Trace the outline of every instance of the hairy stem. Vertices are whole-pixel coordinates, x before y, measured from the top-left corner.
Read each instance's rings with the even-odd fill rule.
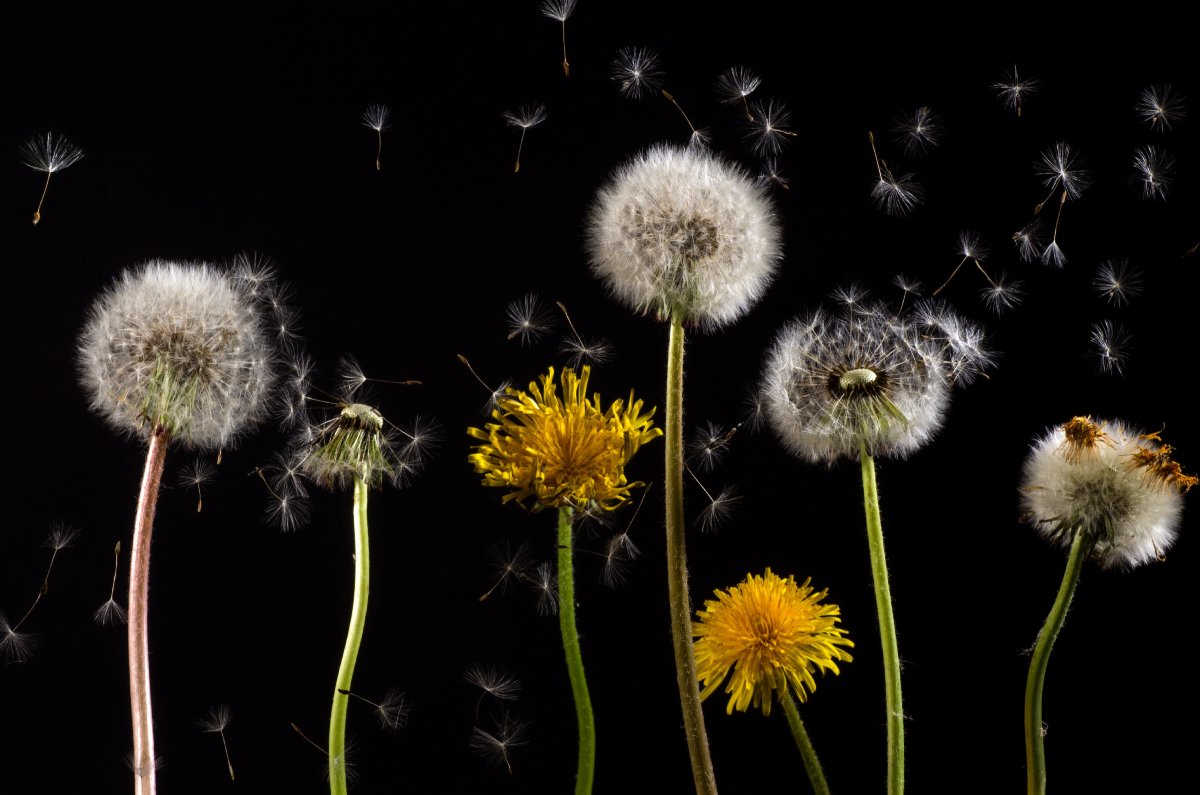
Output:
[[[145,467],[140,489],[134,528],[129,581],[127,630],[133,743],[132,765],[134,773],[135,795],[153,795],[156,789],[155,758],[148,647],[148,592],[151,542],[155,512],[169,439],[161,428],[156,428],[150,438]]]
[[[1077,531],[1071,547],[1065,572],[1057,596],[1044,625],[1039,633],[1033,654],[1027,679],[1024,720],[1027,772],[1027,792],[1031,795],[1043,795],[1046,791],[1046,770],[1042,726],[1042,700],[1044,681],[1050,653],[1061,628],[1074,593],[1089,546],[1085,540],[1088,534]]]
[[[680,311],[674,311],[671,318],[667,368],[665,431],[665,464],[666,542],[670,612],[677,680],[695,786],[698,795],[714,795],[717,791],[700,698],[693,644],[691,603],[689,594],[685,542],[685,524],[683,506],[683,447],[682,434],[684,333]]]
[[[369,487],[362,478],[356,477],[354,487],[355,584],[350,623],[334,690],[330,717],[328,754],[330,790],[332,795],[347,795],[345,743],[346,719],[353,674],[365,624],[369,592],[369,547],[367,514]]]
[[[904,787],[904,730],[899,657],[886,562],[874,462],[864,441],[860,446],[860,454],[867,532],[880,633],[884,670],[887,715],[888,781],[888,795],[902,795]]]
[[[811,784],[816,795],[831,795],[821,764],[799,714],[797,706],[794,698],[789,690],[784,690],[781,696],[781,702],[795,741],[800,753]]]
[[[577,795],[587,795],[592,792],[595,763],[595,731],[593,711],[585,676],[575,617],[575,604],[573,566],[573,544],[572,511],[570,507],[564,506],[559,508],[558,523],[558,549],[557,572],[559,603],[559,620],[568,672],[576,709],[579,739],[577,771],[575,791]]]

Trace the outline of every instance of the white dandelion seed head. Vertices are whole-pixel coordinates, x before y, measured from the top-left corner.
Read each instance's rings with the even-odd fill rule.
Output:
[[[1157,146],[1148,145],[1135,148],[1133,160],[1134,177],[1142,189],[1142,198],[1147,199],[1165,199],[1172,181],[1175,164],[1174,157]]]
[[[382,104],[369,104],[365,110],[362,117],[362,121],[363,125],[378,132],[388,129],[389,125],[388,119],[390,114],[390,110],[389,106]]]
[[[731,104],[741,102],[758,88],[761,82],[760,78],[749,69],[742,66],[734,66],[722,73],[717,81],[717,90],[722,102]]]
[[[713,330],[737,320],[760,298],[771,280],[781,258],[781,235],[773,206],[766,194],[743,170],[706,151],[659,144],[626,163],[598,193],[588,221],[587,245],[592,270],[618,299],[638,313],[652,313],[662,321],[678,311],[684,322]]]
[[[93,409],[118,431],[147,439],[160,428],[169,438],[197,448],[226,448],[265,416],[275,380],[276,355],[260,304],[251,297],[246,282],[210,265],[156,261],[125,271],[95,303],[78,342],[78,372]]]
[[[659,57],[649,48],[627,47],[619,50],[612,66],[612,78],[618,82],[622,95],[634,99],[639,99],[658,92],[661,88],[663,73],[659,68]]]
[[[83,157],[83,151],[60,134],[52,132],[36,135],[23,143],[19,150],[22,161],[29,168],[46,173],[53,173],[67,168]]]
[[[1153,434],[1147,436],[1118,421],[1095,421],[1101,435],[1084,449],[1069,439],[1065,424],[1051,429],[1035,443],[1024,465],[1021,493],[1022,508],[1027,519],[1048,541],[1069,549],[1077,531],[1089,534],[1094,544],[1092,555],[1104,568],[1132,568],[1161,556],[1174,543],[1184,504],[1180,487],[1139,462],[1162,461],[1171,448],[1157,445]]]
[[[1186,115],[1185,103],[1186,97],[1181,96],[1170,84],[1148,87],[1140,93],[1136,103],[1136,113],[1154,129],[1162,131],[1170,130],[1172,126]]]
[[[762,390],[767,418],[788,450],[804,460],[832,465],[836,460],[858,458],[862,444],[872,456],[904,457],[926,444],[941,425],[949,402],[950,383],[937,358],[940,349],[926,340],[916,327],[884,311],[869,315],[831,315],[819,309],[790,323],[777,335],[763,372]]]

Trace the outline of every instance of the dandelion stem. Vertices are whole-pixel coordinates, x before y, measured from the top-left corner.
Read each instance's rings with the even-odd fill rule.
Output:
[[[1057,596],[1044,625],[1039,633],[1032,657],[1026,685],[1024,722],[1027,772],[1027,792],[1031,795],[1043,795],[1046,791],[1046,775],[1042,715],[1042,698],[1045,675],[1051,650],[1062,626],[1080,576],[1083,561],[1089,548],[1087,541],[1088,533],[1076,532],[1070,551],[1066,568]]]
[[[567,51],[565,25],[565,19],[563,19],[561,24],[562,30],[562,37],[563,59],[562,65],[565,77],[569,77],[570,69],[570,65],[567,56]]]
[[[797,706],[794,698],[789,690],[784,690],[781,695],[781,702],[795,741],[800,752],[811,784],[816,795],[831,795],[821,764],[799,714]]]
[[[691,610],[686,559],[683,501],[683,472],[684,464],[682,431],[684,332],[682,322],[683,312],[677,308],[671,315],[667,368],[665,431],[665,514],[669,600],[677,679],[687,740],[697,795],[715,795],[717,790],[701,705],[692,637]]]
[[[47,171],[47,175],[41,195],[33,217],[32,224],[37,225],[41,218],[41,211],[48,189],[53,171]]]
[[[148,592],[151,540],[157,500],[164,468],[168,439],[164,429],[156,428],[150,437],[145,467],[139,494],[132,546],[128,601],[128,645],[133,745],[132,765],[134,772],[135,795],[152,795],[155,791],[155,759],[148,647]]]
[[[574,593],[572,508],[562,505],[558,515],[558,551],[557,569],[559,601],[559,620],[568,672],[576,708],[579,737],[578,763],[575,791],[577,795],[587,795],[592,792],[595,762],[595,731],[593,710],[585,677],[575,617],[575,597]]]
[[[860,453],[867,532],[880,633],[884,670],[887,716],[888,754],[888,795],[902,795],[904,787],[904,730],[899,657],[886,562],[874,462],[863,440],[860,444]]]
[[[330,720],[328,757],[331,795],[347,795],[345,745],[345,733],[349,696],[339,691],[350,691],[354,669],[365,625],[369,591],[369,547],[367,513],[369,486],[360,476],[354,480],[355,582],[350,624],[334,690]]]

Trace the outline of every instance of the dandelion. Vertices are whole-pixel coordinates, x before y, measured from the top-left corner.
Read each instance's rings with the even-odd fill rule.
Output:
[[[796,699],[803,703],[816,687],[814,672],[839,674],[838,663],[853,660],[846,648],[855,646],[839,623],[841,611],[837,605],[823,603],[828,591],[815,592],[808,579],[799,585],[791,575],[785,580],[767,568],[763,575],[748,575],[741,583],[727,590],[715,590],[716,600],[706,600],[693,625],[698,673],[705,687],[700,698],[707,699],[728,679],[724,692],[731,695],[726,710],[731,715],[735,709],[744,712],[753,706],[768,715],[776,698],[783,707],[816,792],[828,792],[821,767],[798,714]]]
[[[1069,551],[1065,573],[1056,599],[1038,636],[1031,661],[1025,696],[1025,737],[1029,793],[1046,792],[1046,764],[1042,725],[1042,697],[1049,654],[1060,631],[1080,577],[1084,560],[1090,558],[1105,568],[1132,568],[1162,557],[1175,538],[1183,507],[1183,494],[1197,483],[1197,478],[1184,474],[1179,464],[1172,459],[1173,447],[1162,442],[1159,433],[1142,433],[1121,422],[1078,417],[1052,429],[1035,442],[1024,466],[1021,497],[1026,519],[1050,542]]]
[[[761,82],[760,78],[747,68],[740,66],[734,66],[725,71],[717,80],[717,90],[722,102],[732,104],[741,103],[748,121],[752,123],[757,120],[748,104],[748,98],[759,86]]]
[[[506,310],[509,331],[507,339],[519,338],[523,345],[535,342],[552,328],[552,317],[544,307],[537,294],[530,293],[509,303]]]
[[[202,486],[212,480],[216,473],[215,467],[204,459],[198,458],[182,469],[179,475],[179,483],[184,486],[195,489],[197,496],[197,513],[202,512]]]
[[[505,110],[503,117],[509,126],[521,129],[521,133],[513,171],[518,174],[521,166],[521,154],[523,150],[523,144],[527,130],[541,125],[548,116],[544,105],[539,103],[535,105],[523,105],[515,112]]]
[[[570,65],[567,56],[567,50],[565,28],[566,21],[573,13],[577,0],[543,0],[540,10],[543,15],[560,22],[562,29],[562,42],[563,58],[562,65],[565,77],[569,77]]]
[[[898,311],[902,313],[906,302],[910,296],[917,297],[921,296],[922,282],[911,279],[903,274],[898,274],[893,277],[892,282],[902,293],[901,302]]]
[[[886,162],[878,156],[873,132],[868,133],[877,171],[878,179],[873,185],[871,195],[876,204],[888,215],[902,216],[907,214],[922,202],[923,192],[913,175],[908,173],[895,174],[888,166]]]
[[[1185,103],[1186,98],[1178,94],[1170,84],[1146,87],[1139,95],[1136,104],[1136,113],[1154,129],[1161,131],[1169,130],[1186,115]]]
[[[688,592],[683,504],[683,357],[684,324],[715,330],[737,319],[765,292],[781,256],[779,225],[763,190],[738,169],[707,153],[659,146],[646,151],[619,170],[610,183],[601,188],[589,217],[587,243],[592,270],[618,299],[638,313],[650,313],[670,323],[667,364],[666,450],[666,536],[671,624],[681,702],[693,773],[699,794],[715,793],[715,780],[704,725],[688,624],[691,608]]]
[[[791,123],[791,115],[784,104],[773,99],[769,99],[764,102],[756,101],[751,105],[751,114],[752,120],[745,137],[751,144],[752,150],[758,155],[778,155],[787,139],[796,137],[797,133],[788,128]]]
[[[475,708],[476,720],[484,699],[488,697],[501,701],[515,701],[519,696],[521,689],[521,684],[518,679],[495,666],[486,666],[472,662],[466,670],[463,676],[463,681],[481,691]]]
[[[536,578],[544,593],[550,594],[557,579],[560,627],[576,709],[579,735],[577,793],[590,792],[594,771],[595,744],[592,708],[583,668],[575,616],[572,516],[576,510],[612,511],[622,505],[642,482],[628,482],[624,468],[641,446],[663,434],[652,426],[653,409],[643,414],[643,402],[630,393],[628,403],[619,399],[603,410],[598,393],[588,398],[590,367],[585,366],[579,374],[568,368],[560,375],[561,397],[557,391],[553,368],[525,391],[510,389],[483,429],[468,427],[467,434],[480,442],[467,460],[483,478],[483,485],[508,489],[501,502],[515,502],[533,512],[548,508],[558,509],[558,555],[556,572],[539,567]]]
[[[858,458],[861,468],[868,539],[885,669],[885,688],[887,705],[889,793],[903,790],[904,731],[899,659],[884,549],[874,458],[881,455],[902,458],[926,444],[942,424],[952,384],[969,382],[973,375],[990,365],[990,356],[983,346],[982,331],[939,303],[920,302],[909,317],[892,315],[882,304],[832,317],[821,309],[795,319],[778,334],[765,366],[761,388],[768,418],[785,447],[799,458],[832,466],[835,461]]]
[[[1022,79],[1019,74],[1017,66],[1015,64],[1004,80],[993,84],[993,89],[997,92],[1000,99],[1008,108],[1014,110],[1018,117],[1022,116],[1023,101],[1026,96],[1037,92],[1040,81],[1033,79]]]
[[[125,610],[115,599],[115,587],[117,578],[121,548],[121,542],[117,541],[114,548],[114,566],[109,599],[93,613],[93,619],[101,626],[119,622],[124,624],[127,619]]]
[[[988,309],[998,316],[1020,304],[1024,296],[1023,283],[1018,280],[1009,280],[1007,272],[1001,272],[990,285],[980,291],[983,302]]]
[[[556,304],[563,315],[568,327],[570,334],[564,338],[559,349],[561,353],[569,355],[568,366],[572,369],[578,369],[586,364],[600,365],[609,361],[613,354],[612,346],[606,340],[592,339],[585,339],[577,330],[564,304],[559,300]]]
[[[524,738],[528,723],[515,718],[503,710],[496,720],[496,726],[491,732],[478,726],[474,727],[470,743],[470,747],[485,758],[504,765],[511,776],[512,768],[510,756],[512,749],[528,744]]]
[[[1092,283],[1099,295],[1115,306],[1127,305],[1131,300],[1142,293],[1142,281],[1140,272],[1135,268],[1131,267],[1127,259],[1105,261],[1099,266]]]
[[[1123,369],[1127,361],[1131,344],[1131,336],[1125,327],[1107,320],[1092,324],[1090,335],[1092,346],[1102,372],[1109,373],[1123,374]]]
[[[21,161],[31,169],[45,173],[46,177],[43,189],[31,223],[37,225],[41,219],[41,211],[53,173],[66,169],[83,157],[83,151],[71,143],[62,135],[50,131],[42,135],[34,136],[23,144],[20,149]]]
[[[1048,187],[1050,192],[1046,199],[1037,205],[1034,212],[1037,213],[1049,198],[1060,188],[1072,199],[1078,199],[1082,193],[1091,183],[1090,173],[1081,167],[1081,159],[1068,144],[1060,141],[1042,153],[1039,163],[1035,167],[1036,173],[1043,178],[1044,185]]]
[[[0,659],[6,659],[12,662],[23,662],[29,658],[34,646],[34,639],[29,633],[20,631],[44,597],[50,590],[50,578],[59,552],[74,545],[80,531],[70,525],[55,523],[51,528],[42,546],[51,550],[50,558],[40,587],[32,603],[19,621],[12,625],[0,611]]]
[[[758,184],[761,185],[773,184],[784,190],[790,190],[790,180],[782,175],[776,158],[771,157],[763,161],[758,179]]]
[[[388,690],[381,702],[376,702],[363,696],[348,690],[339,690],[338,693],[362,702],[373,708],[377,720],[381,728],[393,732],[397,732],[406,726],[410,710],[407,700],[403,691],[393,687]]]
[[[662,85],[662,73],[659,69],[660,62],[658,57],[650,48],[629,47],[619,50],[612,66],[612,78],[619,83],[620,92],[631,99],[641,99],[660,90]]]
[[[894,129],[901,137],[907,154],[911,157],[920,157],[940,144],[942,133],[942,124],[939,116],[927,106],[922,106],[902,116],[895,122]]]
[[[78,345],[78,370],[92,407],[115,429],[147,442],[148,450],[134,527],[128,605],[130,686],[134,740],[134,768],[144,773],[135,777],[135,792],[155,792],[154,751],[148,640],[148,595],[150,546],[155,509],[168,446],[172,443],[200,449],[224,449],[266,416],[274,382],[275,355],[260,302],[251,294],[252,287],[238,272],[228,273],[212,266],[155,261],[126,272],[94,304]]]
[[[231,720],[231,711],[227,705],[221,704],[210,709],[206,717],[201,719],[199,723],[202,732],[219,734],[223,745],[228,770],[231,780],[235,780],[234,770],[232,764],[228,746],[225,735],[225,731]]]
[[[1136,147],[1133,158],[1134,178],[1141,186],[1143,199],[1165,199],[1171,184],[1175,163],[1173,156],[1153,145]]]
[[[1012,235],[1013,244],[1017,247],[1019,258],[1024,262],[1032,262],[1040,257],[1044,248],[1041,238],[1042,222],[1035,218]]]
[[[362,125],[377,132],[377,152],[375,162],[376,170],[381,171],[382,132],[389,127],[388,118],[390,114],[390,109],[387,105],[379,104],[369,104],[364,113],[362,119]]]

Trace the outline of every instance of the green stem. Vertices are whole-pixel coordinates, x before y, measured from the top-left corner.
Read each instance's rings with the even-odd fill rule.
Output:
[[[800,717],[796,703],[789,689],[782,692],[781,701],[794,738],[803,760],[811,784],[816,795],[830,795],[830,791],[823,772],[821,764]]]
[[[328,749],[330,790],[332,795],[347,795],[345,747],[346,719],[354,669],[364,630],[369,594],[369,546],[367,512],[369,488],[363,478],[356,477],[354,485],[355,577],[354,594],[349,628],[333,694],[329,731],[329,745]]]
[[[683,502],[683,447],[682,434],[684,333],[680,312],[674,311],[671,318],[667,368],[665,430],[665,462],[666,544],[671,625],[678,687],[681,701],[684,725],[697,795],[715,795],[717,790],[700,699],[692,637],[692,614],[687,575]]]
[[[1042,726],[1042,698],[1045,674],[1048,666],[1049,655],[1061,628],[1074,593],[1089,546],[1086,542],[1087,533],[1077,531],[1070,550],[1066,569],[1055,602],[1039,634],[1032,657],[1026,685],[1024,725],[1027,769],[1027,790],[1030,795],[1043,795],[1046,791],[1046,772]]]
[[[867,532],[880,633],[884,670],[887,717],[888,757],[888,795],[902,795],[904,787],[904,731],[899,656],[886,562],[874,462],[864,441],[859,445]]]
[[[595,731],[593,710],[585,677],[575,617],[575,597],[574,593],[572,511],[570,507],[564,506],[559,508],[558,525],[558,564],[557,574],[559,601],[559,620],[568,672],[576,708],[579,742],[577,773],[575,791],[577,795],[589,795],[592,791],[595,763]]]
[[[145,467],[140,489],[134,528],[131,556],[128,598],[127,637],[133,741],[132,765],[134,773],[135,795],[153,795],[156,789],[155,758],[148,646],[148,592],[151,542],[155,512],[169,439],[161,428],[156,428],[150,438]]]

